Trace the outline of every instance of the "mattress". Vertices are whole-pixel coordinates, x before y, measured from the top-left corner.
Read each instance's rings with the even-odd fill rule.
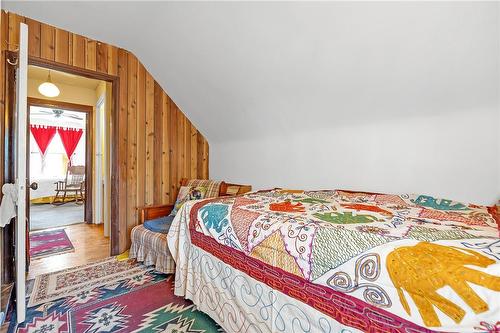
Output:
[[[175,218],[168,239],[169,247],[176,263],[176,294],[190,298],[204,311],[211,302],[215,318],[226,330],[235,332],[253,320],[261,332],[292,331],[329,332],[369,331],[374,332],[428,332],[432,331],[481,332],[496,329],[500,315],[500,242],[497,216],[493,208],[456,202],[424,195],[397,195],[341,191],[302,191],[270,190],[234,197],[203,200],[186,204]],[[258,298],[268,297],[259,310],[250,306],[257,301],[241,302],[241,298],[234,297],[237,290],[231,287],[230,272],[243,277],[235,280],[246,281],[239,289]],[[218,282],[209,283],[216,289],[199,288],[208,278]],[[273,320],[264,320],[266,309],[275,316]],[[295,319],[299,313],[303,313],[306,320]],[[228,266],[216,274],[216,267]],[[217,297],[228,301],[221,305]],[[208,263],[199,264],[202,256]],[[289,304],[280,310],[275,306]]]

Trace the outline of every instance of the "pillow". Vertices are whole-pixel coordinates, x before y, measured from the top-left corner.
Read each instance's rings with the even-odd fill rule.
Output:
[[[206,180],[192,179],[188,181],[187,186],[193,186],[191,187],[202,186],[208,188],[204,197],[207,198],[212,198],[217,197],[219,196],[220,188],[222,181]]]
[[[164,217],[159,218],[150,220],[144,222],[144,227],[149,230],[154,232],[166,234],[168,233],[170,227],[174,217],[169,215]]]
[[[169,215],[175,216],[178,211],[186,201],[193,200],[203,199],[207,191],[207,188],[202,186],[191,187],[189,186],[181,186],[173,209]]]

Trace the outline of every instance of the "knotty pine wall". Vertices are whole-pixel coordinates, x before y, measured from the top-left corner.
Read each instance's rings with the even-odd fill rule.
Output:
[[[130,246],[130,231],[138,222],[137,207],[147,205],[174,204],[181,177],[208,179],[208,161],[209,149],[208,142],[177,106],[136,57],[126,50],[54,27],[22,16],[2,11],[0,21],[1,37],[0,82],[0,144],[3,148],[4,130],[4,115],[6,96],[5,68],[6,64],[5,50],[14,51],[17,47],[19,36],[19,22],[25,22],[29,28],[29,56],[119,77],[119,102],[117,126],[113,125],[113,130],[118,130],[118,144],[113,148],[118,150],[118,160],[111,162],[118,164],[119,193],[118,204],[118,235],[113,251],[123,252]],[[0,181],[3,180],[3,168],[0,168]]]

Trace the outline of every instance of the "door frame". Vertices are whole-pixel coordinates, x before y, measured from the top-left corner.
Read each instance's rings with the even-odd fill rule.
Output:
[[[18,57],[16,52],[10,53],[6,52],[5,63],[0,65],[5,66],[5,76],[6,87],[4,115],[4,159],[3,163],[4,171],[4,183],[15,183],[15,177],[14,172],[15,164],[14,158],[15,152],[15,133],[14,128],[15,106],[16,94],[15,96],[16,74],[16,65]],[[8,223],[3,229],[2,268],[2,283],[13,283],[15,278],[15,248],[14,250],[15,229],[13,223]]]
[[[92,121],[94,114],[93,106],[45,99],[28,97],[28,128],[30,125],[30,106],[36,106],[52,108],[52,107],[70,111],[74,111],[84,113],[86,114],[86,120],[85,155],[85,192],[84,215],[84,219],[86,223],[92,223],[92,202],[93,198],[92,194],[93,186],[93,151],[92,146],[94,135],[94,129],[92,125]],[[28,175],[28,179],[30,180],[29,166],[30,160],[29,155],[27,159]],[[28,132],[28,136],[27,147],[30,148],[29,131]]]
[[[120,103],[119,102],[120,80],[118,76],[90,70],[35,57],[28,55],[28,65],[32,65],[45,68],[94,79],[105,81],[111,84],[111,106],[110,143],[111,147],[110,156],[111,167],[110,194],[111,198],[110,207],[110,255],[118,255],[120,242],[119,233],[119,202],[120,192],[118,150],[119,138],[118,134],[119,114]],[[12,128],[13,124],[11,119],[15,111],[11,109],[15,99],[11,94],[15,92],[15,88],[12,83],[14,82],[12,75],[12,70],[13,66],[8,63],[15,63],[17,59],[17,52],[13,51],[5,51],[5,61],[0,66],[4,66],[7,77],[5,80],[5,85],[6,97],[5,95],[4,132],[5,139],[3,149],[5,153],[3,164],[5,172],[4,177],[4,183],[13,182],[13,178],[10,170],[13,170],[13,165]],[[13,266],[14,254],[14,237],[12,224],[8,224],[4,229],[3,236],[3,265],[2,270],[3,278],[2,282],[7,283],[13,282],[14,276]]]

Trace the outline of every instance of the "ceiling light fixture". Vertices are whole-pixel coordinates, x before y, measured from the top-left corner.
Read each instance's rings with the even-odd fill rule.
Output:
[[[46,81],[39,85],[38,90],[41,94],[47,97],[57,97],[60,93],[60,91],[58,87],[53,83],[52,84],[50,70]]]

